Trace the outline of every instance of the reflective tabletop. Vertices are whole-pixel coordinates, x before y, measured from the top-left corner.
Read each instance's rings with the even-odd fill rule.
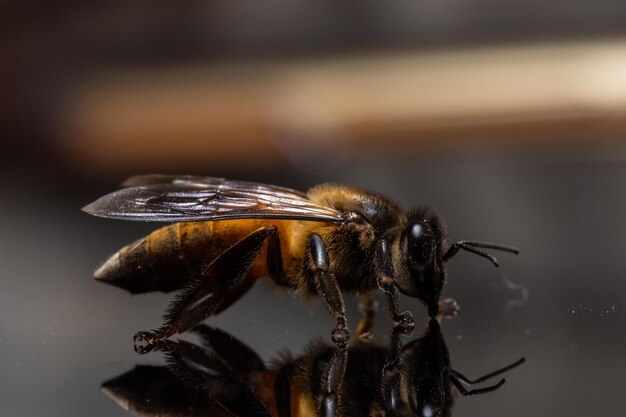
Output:
[[[590,161],[545,161],[534,158],[504,157],[414,162],[409,158],[359,160],[324,177],[266,175],[261,178],[238,177],[306,190],[309,186],[326,181],[356,185],[383,192],[406,207],[424,203],[436,208],[446,220],[451,240],[473,239],[515,244],[521,255],[499,254],[499,269],[477,257],[459,253],[450,263],[444,296],[456,298],[461,308],[457,317],[429,323],[426,308],[415,299],[400,297],[401,308],[412,311],[416,322],[413,334],[398,336],[397,346],[383,299],[380,295],[370,337],[355,337],[361,314],[357,300],[346,296],[347,319],[353,335],[346,364],[344,403],[354,410],[382,410],[393,396],[386,387],[400,386],[398,414],[417,415],[542,415],[566,416],[623,415],[626,407],[620,399],[626,359],[626,318],[623,239],[626,234],[626,163],[609,159]],[[135,295],[93,280],[93,272],[112,252],[152,231],[155,225],[98,219],[80,212],[81,206],[118,187],[116,183],[98,184],[53,177],[2,181],[6,198],[0,199],[2,237],[0,255],[3,270],[0,288],[0,401],[3,416],[107,416],[142,415],[277,415],[278,407],[296,407],[284,398],[313,398],[327,377],[318,371],[337,360],[331,338],[334,323],[321,303],[306,302],[292,292],[279,290],[263,278],[231,308],[205,322],[204,327],[191,331],[142,356],[133,350],[133,334],[156,327],[173,294],[154,293]],[[516,363],[523,357],[525,362],[501,375],[471,385],[477,378]],[[232,358],[231,352],[240,352],[241,363]],[[463,396],[476,389],[489,392]],[[231,394],[242,400],[231,404]]]

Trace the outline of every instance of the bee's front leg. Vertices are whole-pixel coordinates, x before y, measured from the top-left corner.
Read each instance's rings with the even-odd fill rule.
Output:
[[[401,313],[399,311],[399,300],[398,302],[399,293],[395,285],[393,264],[392,263],[390,245],[388,241],[381,238],[378,242],[374,259],[374,267],[378,286],[385,294],[389,309],[394,325],[394,329],[397,329],[404,333],[411,333],[414,328],[414,320],[412,314],[408,311]]]
[[[338,284],[334,275],[330,270],[330,264],[326,247],[321,237],[317,234],[313,234],[309,237],[307,255],[307,279],[311,280],[313,286],[324,302],[329,312],[336,322],[335,328],[332,333],[332,340],[341,351],[347,349],[350,334],[347,323],[344,301]]]
[[[460,306],[456,300],[451,298],[447,298],[439,301],[438,306],[439,304],[439,316],[446,318],[452,318],[457,316],[460,309]]]

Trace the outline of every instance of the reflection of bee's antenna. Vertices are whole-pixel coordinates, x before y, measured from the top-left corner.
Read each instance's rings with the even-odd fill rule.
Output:
[[[470,380],[457,371],[453,370],[451,372],[450,379],[452,382],[462,395],[467,396],[483,394],[494,391],[502,387],[506,380],[503,377],[498,383],[486,387],[473,389],[469,391],[464,387],[470,387],[478,383],[485,381],[510,370],[520,365],[525,362],[525,358],[523,357],[516,362],[473,380]]]
[[[515,247],[484,242],[472,241],[460,241],[453,243],[443,256],[443,260],[446,261],[458,253],[460,248],[483,257],[487,259],[497,267],[500,265],[497,260],[493,255],[475,248],[486,248],[504,251],[515,254],[519,254],[519,250]]]

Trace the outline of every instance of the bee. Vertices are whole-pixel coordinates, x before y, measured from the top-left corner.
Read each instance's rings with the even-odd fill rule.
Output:
[[[405,416],[450,416],[457,392],[464,396],[484,394],[503,388],[504,378],[490,385],[477,386],[524,363],[524,358],[472,381],[451,367],[449,354],[438,321],[431,318],[422,336],[401,347],[398,330],[392,331],[388,346],[369,339],[356,339],[349,347],[349,359],[335,346],[316,340],[308,343],[304,353],[297,357],[286,354],[267,367],[255,351],[224,331],[204,325],[192,329],[200,338],[202,346],[182,340],[176,341],[166,340],[158,342],[156,348],[165,354],[167,367],[141,365],[123,375],[102,384],[103,391],[114,400],[136,414],[147,416],[167,415],[172,416],[284,417]],[[335,372],[345,367],[345,375],[337,380]]]
[[[88,214],[115,219],[166,222],[174,222],[126,246],[109,258],[94,274],[96,279],[125,289],[132,293],[181,290],[165,313],[163,325],[156,330],[137,333],[134,337],[136,350],[140,352],[157,341],[188,330],[212,315],[219,314],[245,294],[259,277],[268,276],[278,286],[291,288],[302,294],[322,299],[336,324],[331,334],[333,342],[342,349],[347,349],[349,334],[342,291],[359,296],[370,306],[373,290],[383,291],[394,326],[408,333],[415,327],[412,313],[399,311],[399,292],[416,298],[426,305],[430,317],[456,314],[458,306],[454,300],[442,300],[441,295],[446,277],[446,263],[462,249],[483,257],[498,266],[496,258],[481,248],[517,253],[517,248],[490,243],[462,240],[448,245],[445,222],[436,211],[421,205],[405,213],[394,201],[378,193],[348,186],[326,184],[315,186],[305,193],[273,185],[209,177],[185,176],[139,175],[124,181],[125,188],[104,196],[83,208]]]

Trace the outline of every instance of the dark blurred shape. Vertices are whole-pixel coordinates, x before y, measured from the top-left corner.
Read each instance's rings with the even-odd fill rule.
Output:
[[[283,353],[281,361],[268,369],[254,351],[225,332],[202,325],[194,330],[201,337],[204,347],[184,341],[162,341],[158,348],[165,353],[169,369],[142,366],[103,384],[103,391],[123,407],[135,414],[149,416],[161,415],[164,411],[173,416],[197,415],[196,411],[223,408],[238,417],[272,416],[277,417],[299,417],[321,415],[353,416],[449,416],[454,400],[454,386],[462,395],[474,395],[487,393],[503,387],[504,379],[494,384],[475,389],[476,384],[492,378],[521,364],[522,360],[472,381],[450,368],[449,354],[441,333],[439,321],[430,320],[423,336],[413,340],[403,347],[398,332],[392,332],[388,347],[366,339],[357,339],[346,353],[342,353],[335,347],[319,341],[309,343],[305,354],[295,359]],[[333,374],[333,365],[347,354],[346,372],[341,384],[326,394]],[[324,404],[324,398],[331,396],[334,400]],[[181,398],[190,399],[188,403],[181,403]]]

